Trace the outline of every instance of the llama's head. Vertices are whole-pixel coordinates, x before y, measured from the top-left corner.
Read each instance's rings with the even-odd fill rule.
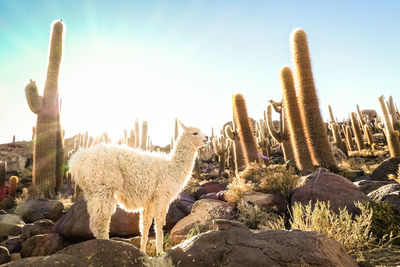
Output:
[[[208,140],[208,137],[197,128],[195,127],[188,127],[184,125],[179,121],[180,124],[183,130],[182,137],[188,140],[196,147],[200,147],[206,145]]]

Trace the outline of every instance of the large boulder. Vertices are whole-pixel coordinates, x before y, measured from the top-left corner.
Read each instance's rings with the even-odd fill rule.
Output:
[[[363,179],[365,180],[362,180],[354,182],[355,185],[362,191],[366,194],[368,195],[371,192],[383,186],[396,183],[396,182],[392,180],[386,181],[379,181],[369,180]]]
[[[20,235],[25,224],[21,218],[17,215],[11,214],[3,214],[1,215],[0,216],[0,237],[9,236],[9,235],[14,236]]]
[[[220,183],[212,181],[210,182],[208,182],[201,185],[200,188],[196,191],[195,196],[197,200],[201,198],[201,196],[211,193],[217,193],[221,191],[226,190],[227,188],[228,183],[227,182],[223,183]]]
[[[193,205],[195,202],[196,201],[195,198],[190,195],[183,192],[181,193],[180,193],[176,201],[176,203],[177,207],[185,213],[185,215],[189,215],[191,212]]]
[[[41,219],[43,220],[39,220],[33,223],[26,224],[23,229],[22,232],[22,236],[26,238],[27,239],[31,237],[36,235],[43,234],[51,233],[54,225],[54,222],[48,219]]]
[[[164,227],[167,231],[171,230],[176,224],[178,222],[185,217],[185,213],[178,208],[175,204],[171,204],[169,208],[168,212],[166,216],[166,224]]]
[[[248,203],[259,207],[261,209],[260,210],[269,212],[270,211],[276,211],[285,214],[287,210],[287,205],[288,205],[287,201],[277,194],[267,194],[259,192],[253,191],[246,191],[241,197],[242,200]]]
[[[211,229],[212,221],[214,219],[233,219],[235,216],[235,206],[229,203],[217,200],[209,199],[203,199],[197,201],[193,206],[191,214],[185,217],[176,224],[171,231],[170,235],[173,242],[178,243],[185,239],[190,231],[193,227],[198,227],[199,231],[206,231]]]
[[[87,205],[84,198],[80,198],[55,224],[52,231],[58,233],[68,238],[75,238],[73,237],[88,239],[95,238],[89,228],[89,215],[87,211]],[[129,213],[118,207],[117,208],[111,219],[110,232],[110,236],[119,236],[138,235],[140,234],[139,227],[139,213]]]
[[[305,231],[269,230],[255,233],[244,227],[236,227],[235,224],[230,224],[227,228],[226,225],[217,231],[210,231],[199,235],[187,240],[166,253],[163,258],[167,261],[171,261],[172,266],[183,266],[187,267],[194,266],[198,267],[205,266],[269,266],[273,267],[284,266],[331,266],[356,267],[357,265],[353,258],[347,254],[343,247],[336,241],[329,238],[320,233],[309,231]]]
[[[365,201],[369,201],[369,198],[349,180],[339,175],[329,172],[318,172],[313,174],[312,178],[309,180],[302,186],[295,189],[291,197],[291,206],[296,202],[300,202],[303,205],[307,205],[311,200],[314,204],[317,200],[327,202],[329,201],[331,209],[336,212],[346,207],[350,213],[357,213],[359,210],[355,207],[354,202],[358,201],[362,202]]]
[[[94,239],[72,245],[56,253],[59,254],[64,254],[73,256],[84,263],[87,266],[144,266],[149,260],[148,256],[141,252],[139,249],[132,245],[125,242],[100,239]]]
[[[45,267],[55,267],[53,266],[62,267],[72,267],[70,266],[79,267],[88,267],[88,265],[83,263],[83,262],[73,256],[61,254],[56,254],[49,256],[40,256],[25,258],[13,261],[1,266],[4,267],[28,267],[26,266],[32,267],[36,266]]]
[[[9,251],[8,250],[6,247],[0,246],[0,265],[8,262],[11,260]]]
[[[377,189],[368,194],[368,196],[372,199],[376,201],[384,201],[390,203],[395,207],[400,210],[400,184],[396,183],[392,184],[388,184]]]
[[[399,168],[400,161],[400,157],[391,157],[381,162],[377,168],[372,172],[370,176],[372,180],[381,181],[387,181],[388,179],[388,175],[390,174],[397,175]]]
[[[9,236],[8,239],[0,243],[0,246],[3,246],[7,248],[10,253],[13,253],[20,250],[21,248],[22,243],[25,241],[25,238],[21,236]]]
[[[63,202],[56,200],[50,200],[30,199],[18,206],[15,210],[15,214],[19,215],[26,223],[32,223],[39,220],[44,219],[48,219],[54,221],[58,220],[65,212]]]
[[[56,233],[49,234],[36,235],[28,239],[22,243],[21,253],[22,257],[40,256],[44,256],[53,254],[67,246],[67,244],[64,240],[62,236]]]

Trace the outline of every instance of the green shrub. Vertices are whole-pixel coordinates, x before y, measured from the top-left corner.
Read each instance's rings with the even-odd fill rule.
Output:
[[[400,246],[400,213],[392,204],[385,202],[371,202],[370,205],[373,211],[373,215],[371,225],[371,231],[376,238],[384,242],[388,241],[390,237],[390,232],[394,238],[393,243]]]

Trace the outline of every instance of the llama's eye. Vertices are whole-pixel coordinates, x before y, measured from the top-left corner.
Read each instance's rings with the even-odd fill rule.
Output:
[[[193,134],[193,135],[197,135],[199,133],[196,132],[194,133]]]

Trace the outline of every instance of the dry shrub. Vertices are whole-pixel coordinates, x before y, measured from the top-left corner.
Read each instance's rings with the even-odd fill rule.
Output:
[[[306,230],[310,230],[322,233],[328,237],[336,240],[351,254],[357,256],[361,250],[365,250],[376,241],[376,240],[370,232],[372,222],[373,210],[366,205],[356,203],[356,206],[360,209],[361,213],[352,219],[352,215],[348,213],[347,209],[340,210],[338,214],[330,210],[330,204],[328,203],[317,201],[313,207],[310,200],[309,204],[304,206],[299,203],[295,203],[292,207],[292,212],[291,225],[292,229]]]
[[[237,206],[238,212],[238,221],[244,224],[251,229],[269,230],[270,229],[285,229],[284,219],[280,216],[274,213],[270,212],[265,212],[261,210],[257,205],[252,205],[242,200]]]
[[[304,206],[299,203],[295,203],[292,207],[291,222],[292,229],[307,230],[317,231],[339,242],[345,248],[347,252],[356,257],[369,260],[376,251],[386,252],[396,247],[392,245],[399,237],[399,231],[399,227],[397,222],[399,217],[393,215],[394,209],[389,210],[385,204],[377,203],[354,203],[360,210],[360,214],[353,216],[345,209],[341,210],[338,214],[330,210],[330,204],[317,201],[314,206],[310,203]]]
[[[293,169],[286,170],[285,165],[277,165],[261,166],[255,163],[252,163],[242,172],[236,177],[234,177],[232,182],[228,186],[229,192],[226,196],[229,202],[238,202],[245,191],[256,191],[266,193],[276,193],[287,199],[289,194],[296,186],[300,177],[296,175]]]

